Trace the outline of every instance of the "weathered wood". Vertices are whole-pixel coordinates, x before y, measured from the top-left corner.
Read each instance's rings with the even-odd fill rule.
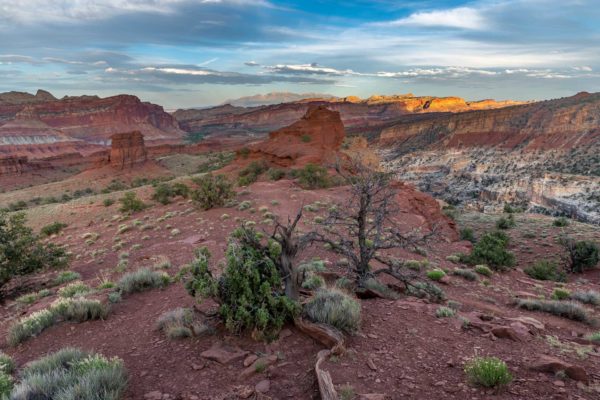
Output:
[[[320,392],[322,400],[339,400],[339,397],[336,391],[332,381],[331,375],[326,371],[321,368],[321,363],[325,360],[330,356],[331,352],[330,350],[323,350],[318,353],[317,357],[317,361],[315,365],[315,371],[317,378]]]
[[[300,318],[296,318],[294,321],[296,327],[302,332],[318,341],[327,347],[331,349],[332,354],[341,354],[345,351],[344,346],[344,337],[342,333],[336,329],[327,325],[310,322]]]

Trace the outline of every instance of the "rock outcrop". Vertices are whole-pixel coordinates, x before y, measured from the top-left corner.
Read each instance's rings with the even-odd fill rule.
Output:
[[[130,168],[137,164],[144,163],[147,159],[147,152],[144,141],[144,137],[141,132],[137,131],[115,134],[111,136],[111,142],[112,140],[110,155],[110,165],[115,168],[121,169]]]
[[[272,163],[283,167],[298,166],[303,166],[309,163],[322,164],[335,161],[335,157],[345,138],[344,126],[341,120],[339,112],[332,111],[322,106],[314,106],[309,108],[305,115],[298,121],[288,126],[270,133],[268,139],[250,146],[250,158],[258,158],[265,159]]]
[[[27,157],[7,156],[9,157],[0,157],[0,176],[11,175],[20,175],[28,170],[28,162]]]

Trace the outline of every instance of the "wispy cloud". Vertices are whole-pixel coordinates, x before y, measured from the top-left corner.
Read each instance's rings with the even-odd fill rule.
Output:
[[[462,29],[479,30],[489,27],[489,22],[483,13],[477,9],[469,7],[459,7],[454,9],[415,12],[407,17],[381,24],[384,26],[402,26],[433,27],[456,28]]]

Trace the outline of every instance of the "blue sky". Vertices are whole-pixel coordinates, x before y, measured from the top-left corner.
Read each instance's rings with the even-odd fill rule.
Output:
[[[204,106],[251,94],[281,91],[367,96],[374,94],[458,95],[473,100],[485,98],[540,99],[567,96],[583,90],[600,92],[600,8],[597,0],[440,0],[277,1],[267,0],[0,0],[0,91],[46,89],[58,96],[86,94],[108,95],[130,93],[168,108]]]

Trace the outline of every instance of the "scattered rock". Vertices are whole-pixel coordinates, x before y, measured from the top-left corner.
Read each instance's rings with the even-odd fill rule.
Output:
[[[244,367],[247,367],[254,363],[258,358],[258,356],[254,354],[250,354],[245,358],[243,363]]]
[[[506,327],[500,326],[498,327],[494,327],[491,331],[493,335],[499,338],[504,338],[509,339],[515,341],[521,341],[521,340],[515,330],[509,327]]]
[[[370,356],[367,360],[367,364],[370,369],[374,371],[377,371],[377,368],[373,361],[371,357]]]
[[[369,394],[360,394],[359,396],[359,400],[391,400],[391,397],[385,394],[378,394],[373,393]]]
[[[550,356],[542,355],[529,367],[535,371],[556,373],[563,370],[571,379],[588,384],[589,380],[589,377],[586,371],[583,367],[570,364],[559,359]]]
[[[144,394],[144,399],[147,400],[162,400],[163,396],[163,394],[159,391],[154,391]]]

